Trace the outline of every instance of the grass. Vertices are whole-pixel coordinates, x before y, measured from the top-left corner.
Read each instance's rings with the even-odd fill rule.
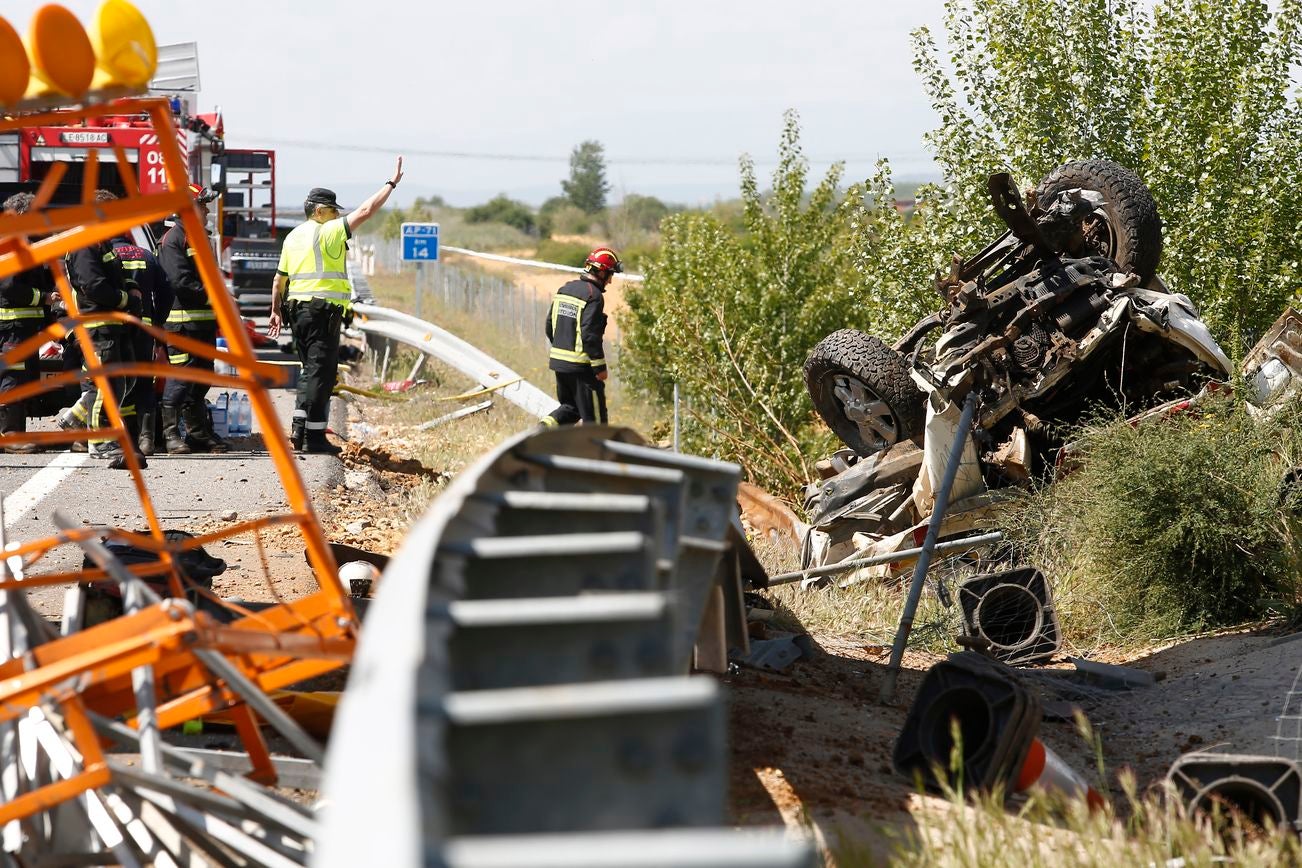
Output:
[[[1160,793],[1137,794],[1132,779],[1123,798],[1125,817],[1111,811],[1090,813],[1082,805],[1066,809],[1046,797],[1035,797],[1010,810],[997,794],[968,799],[952,790],[938,809],[920,809],[913,814],[917,827],[901,839],[891,864],[932,868],[1113,868],[1117,866],[1208,866],[1227,862],[1245,868],[1299,864],[1302,852],[1297,834],[1290,829],[1263,830],[1230,818],[1192,818],[1165,802]],[[850,839],[832,850],[838,868],[857,868],[878,863],[860,856],[863,846]]]
[[[433,295],[426,295],[422,302],[422,313],[425,318],[466,340],[513,369],[528,381],[549,394],[554,393],[554,376],[547,368],[547,344],[540,334],[536,343],[522,341],[514,330],[443,303]],[[644,396],[631,390],[621,375],[617,349],[608,342],[607,355],[611,359],[610,378],[607,384],[607,399],[611,424],[630,427],[648,439],[659,440],[665,437],[667,414],[657,408]],[[385,305],[408,312],[414,312],[415,291],[414,274],[388,274],[372,277],[371,285],[378,299]],[[434,363],[432,368],[427,363],[426,370],[440,371],[439,375],[471,387],[461,375],[445,366]]]
[[[538,421],[507,401],[495,400],[491,408],[426,431],[418,430],[417,425],[483,399],[456,401],[450,398],[479,387],[456,369],[427,358],[418,376],[429,382],[392,402],[362,398],[366,423],[384,430],[386,447],[400,458],[412,458],[431,469],[455,475],[507,437],[533,426]],[[427,296],[423,301],[424,317],[470,342],[550,394],[554,380],[547,368],[546,344],[540,339],[536,345],[522,340],[512,326],[490,322]],[[662,428],[659,414],[648,404],[629,392],[619,378],[616,364],[607,390],[612,423],[634,428],[645,437]],[[378,275],[370,281],[379,303],[406,312],[414,311],[414,279],[412,275]],[[423,478],[403,492],[403,512],[410,521],[421,515],[446,482]],[[415,350],[396,346],[390,356],[387,378],[394,381],[406,377],[420,356]],[[379,370],[370,373],[378,381]]]
[[[1127,770],[1117,775],[1118,790],[1101,810],[1090,810],[1082,799],[1067,799],[1055,793],[1034,789],[1008,800],[1003,792],[964,792],[945,781],[961,779],[961,738],[955,728],[950,774],[937,773],[942,790],[940,799],[925,799],[912,809],[913,827],[884,831],[895,842],[890,864],[920,868],[1108,868],[1115,866],[1208,866],[1227,863],[1243,866],[1297,865],[1302,857],[1302,842],[1290,825],[1259,825],[1232,805],[1213,802],[1210,814],[1191,814],[1178,794],[1161,785],[1139,792],[1134,776]],[[881,864],[874,847],[859,834],[834,834],[829,855],[838,868],[864,868]],[[1093,785],[1099,793],[1109,793],[1101,739],[1082,713],[1076,714],[1077,731],[1096,756]]]

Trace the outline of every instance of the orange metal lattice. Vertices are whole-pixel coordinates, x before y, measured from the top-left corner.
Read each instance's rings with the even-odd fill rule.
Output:
[[[284,376],[279,367],[258,362],[210,246],[195,244],[195,258],[229,351],[222,355],[213,347],[152,327],[125,313],[80,314],[61,262],[64,254],[127,233],[131,228],[176,214],[191,238],[203,237],[204,229],[186,186],[186,173],[166,100],[136,99],[111,102],[112,114],[147,114],[158,137],[168,178],[167,191],[141,195],[123,152],[115,156],[128,196],[115,202],[94,203],[98,152],[88,147],[81,204],[56,210],[47,207],[65,167],[57,163],[42,184],[29,214],[0,216],[0,278],[43,264],[51,269],[68,315],[0,357],[3,365],[35,360],[42,343],[72,335],[84,353],[87,370],[67,372],[0,394],[0,405],[89,377],[97,384],[112,426],[98,431],[45,431],[0,436],[0,446],[25,442],[52,444],[97,437],[116,440],[123,449],[148,528],[148,536],[116,527],[80,529],[10,546],[5,558],[22,557],[22,578],[0,574],[0,593],[64,583],[106,580],[102,569],[29,576],[25,573],[53,548],[91,535],[116,537],[160,554],[159,563],[133,568],[135,575],[166,576],[172,598],[72,635],[37,644],[26,657],[0,662],[0,723],[16,719],[40,701],[60,707],[83,759],[80,775],[50,784],[0,807],[0,824],[42,810],[104,782],[106,772],[84,712],[116,717],[137,712],[130,673],[139,666],[152,666],[156,686],[158,726],[166,728],[215,710],[239,706],[240,697],[194,654],[203,648],[222,653],[264,692],[337,668],[350,658],[357,628],[354,612],[266,388]],[[216,386],[246,390],[289,504],[289,512],[242,523],[187,541],[167,542],[108,379],[116,376],[180,377]],[[185,586],[174,557],[187,549],[277,525],[293,525],[299,531],[319,587],[313,594],[223,623],[183,603]],[[158,341],[185,353],[227,361],[238,371],[236,377],[148,362],[102,365],[85,324],[109,320],[144,328]],[[107,113],[107,105],[93,104],[74,110],[0,119],[0,133],[43,124],[65,125]],[[266,754],[254,726],[237,710],[248,749],[255,760]]]

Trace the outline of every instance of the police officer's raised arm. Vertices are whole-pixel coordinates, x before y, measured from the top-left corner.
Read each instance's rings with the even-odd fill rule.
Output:
[[[374,215],[386,202],[390,194],[396,187],[403,177],[403,158],[399,155],[393,176],[380,189],[345,217],[350,232],[354,231],[363,223]]]

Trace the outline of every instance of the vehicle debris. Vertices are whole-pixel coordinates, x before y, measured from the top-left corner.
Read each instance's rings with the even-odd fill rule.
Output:
[[[493,407],[493,402],[489,400],[437,417],[416,426],[416,430],[429,430],[440,426],[446,423],[478,413]]]
[[[1143,670],[1098,662],[1076,657],[1067,658],[1075,667],[1077,671],[1083,673],[1087,681],[1101,687],[1116,690],[1127,690],[1139,687],[1148,687],[1156,684],[1158,679],[1153,673]]]
[[[797,661],[808,656],[810,637],[806,634],[792,634],[783,636],[760,639],[751,639],[749,653],[743,655],[738,652],[731,654],[731,659],[739,665],[760,670],[778,673],[784,672]]]
[[[935,487],[954,439],[963,441],[964,455],[941,539],[960,531],[997,528],[1000,489],[1025,485],[1055,465],[1063,431],[1100,406],[1142,410],[1196,394],[1207,382],[1227,379],[1231,365],[1186,296],[1169,292],[1156,274],[1161,252],[1160,220],[1153,197],[1134,174],[1114,163],[1093,160],[1069,164],[1048,175],[1025,203],[1006,173],[991,176],[989,188],[995,209],[1008,228],[1005,234],[971,259],[959,260],[935,283],[945,308],[921,321],[893,346],[855,330],[838,330],[813,349],[805,366],[805,379],[817,411],[847,447],[817,464],[822,479],[807,486],[805,503],[812,527],[802,547],[802,566],[820,566],[843,559],[850,550],[876,555],[907,548],[932,512]],[[968,394],[977,395],[980,406],[972,429],[957,429],[958,408]]]

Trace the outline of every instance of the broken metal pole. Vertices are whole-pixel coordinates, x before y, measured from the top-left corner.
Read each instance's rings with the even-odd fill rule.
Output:
[[[492,400],[481,403],[460,409],[425,422],[417,426],[417,430],[428,430],[457,419],[469,416],[492,407]]]
[[[924,543],[918,557],[904,609],[895,639],[879,697],[879,702],[886,703],[892,700],[903,656],[924,585],[924,580],[929,568],[952,489],[970,433],[971,426],[978,402],[978,394],[972,390],[965,399],[943,479],[936,493],[934,506]]]
[[[892,563],[904,563],[914,561],[922,554],[924,548],[918,547],[869,557],[846,560],[830,565],[775,575],[769,578],[767,586],[771,587],[776,585],[792,583],[806,579],[831,575],[863,567]],[[996,531],[967,538],[938,543],[934,547],[934,552],[941,553],[969,548],[1002,541],[1004,537],[1002,532]]]
[[[140,734],[141,763],[144,769],[152,773],[161,773],[163,769],[161,749],[162,738],[158,723],[155,682],[152,665],[143,665],[132,670],[131,677],[137,708],[137,729]],[[98,539],[87,538],[76,541],[91,560],[119,584],[125,611],[132,614],[146,605],[160,603],[160,597],[142,580],[130,572],[120,560]],[[80,526],[60,509],[53,512],[53,522],[60,530],[69,531]]]
[[[226,681],[227,685],[269,724],[306,757],[320,766],[324,761],[324,748],[304,730],[235,666],[219,653],[210,649],[196,648],[193,653],[207,668]]]

